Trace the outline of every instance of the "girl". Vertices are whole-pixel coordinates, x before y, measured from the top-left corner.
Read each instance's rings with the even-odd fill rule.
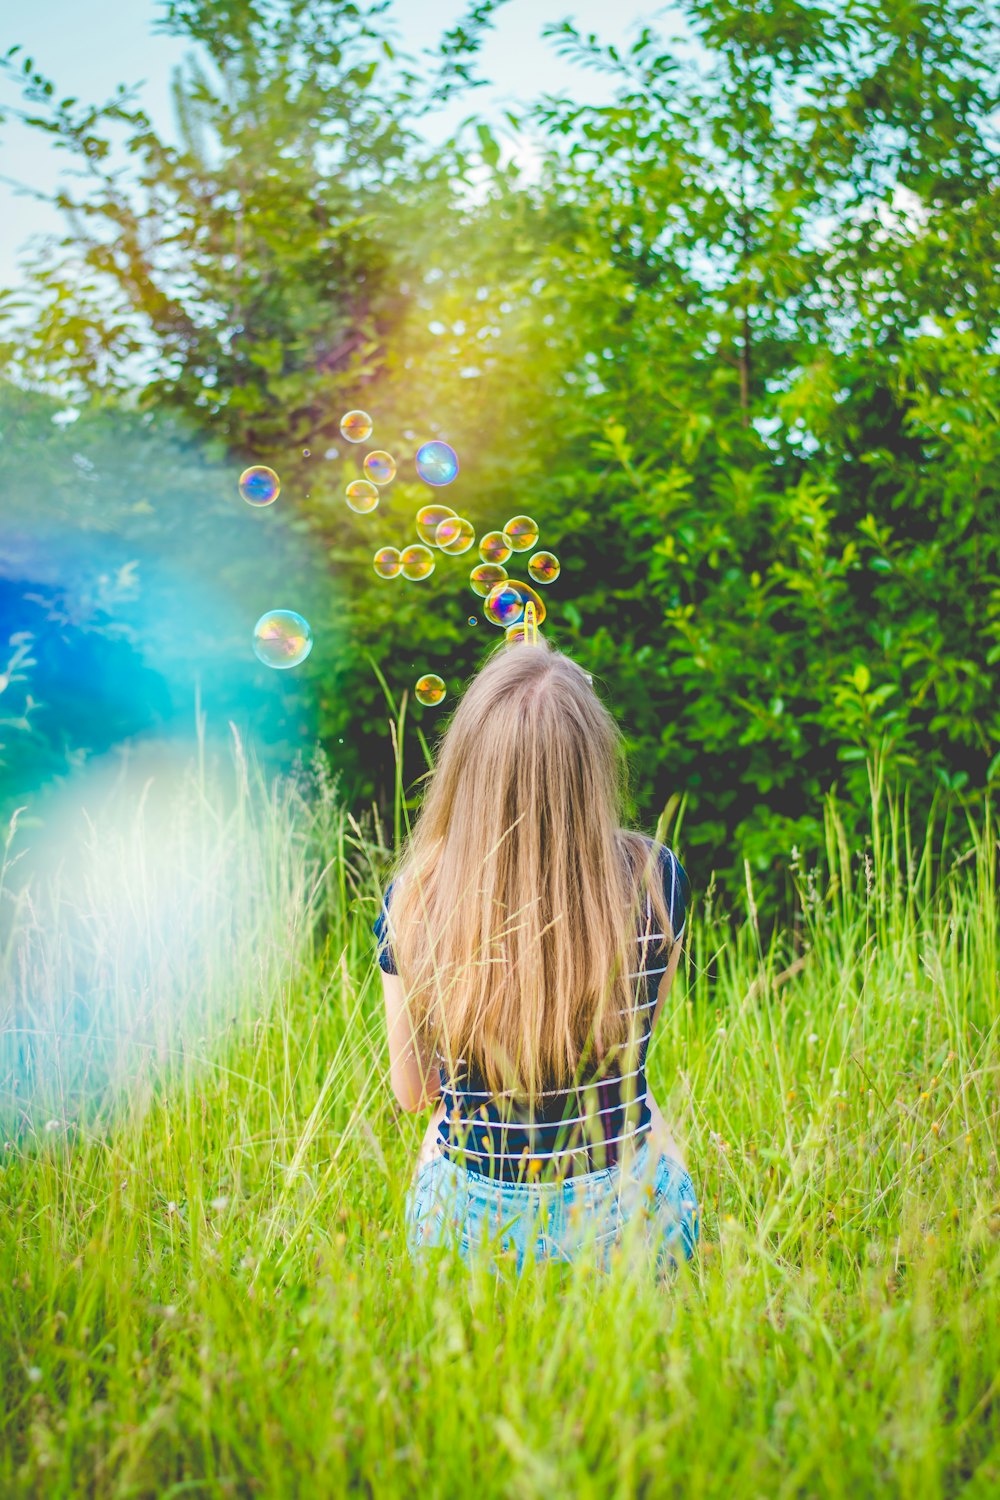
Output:
[[[454,1240],[464,1258],[481,1243],[514,1253],[519,1271],[527,1257],[570,1259],[592,1240],[603,1263],[627,1222],[638,1219],[662,1257],[692,1256],[698,1231],[693,1185],[645,1079],[646,1048],[677,969],[689,886],[675,855],[620,827],[624,769],[620,735],[582,668],[541,641],[501,648],[469,686],[442,741],[423,809],[375,923],[383,980],[393,1091],[404,1111],[434,1107],[407,1202],[407,1234],[412,1253]]]

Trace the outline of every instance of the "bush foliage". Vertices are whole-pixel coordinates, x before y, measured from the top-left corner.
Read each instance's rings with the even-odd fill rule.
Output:
[[[477,47],[497,5],[476,5],[423,67],[395,51],[386,7],[278,0],[177,0],[163,7],[164,27],[192,41],[192,61],[176,82],[181,144],[169,145],[126,93],[99,110],[59,95],[30,59],[7,58],[35,124],[87,164],[60,255],[31,268],[27,310],[8,309],[9,379],[72,390],[79,401],[154,411],[182,421],[237,469],[253,458],[273,463],[332,585],[314,625],[343,633],[304,669],[325,738],[356,797],[389,799],[394,776],[375,661],[398,698],[422,669],[440,670],[454,693],[482,656],[485,627],[469,629],[468,557],[442,561],[429,585],[383,584],[370,571],[373,546],[406,538],[422,497],[410,456],[423,436],[447,436],[464,460],[453,502],[483,530],[528,510],[563,563],[547,629],[601,681],[633,745],[637,814],[650,820],[673,792],[685,795],[684,844],[694,871],[742,882],[744,854],[763,876],[793,847],[818,848],[821,795],[833,787],[860,809],[873,754],[924,811],[935,796],[964,798],[1000,773],[997,353],[997,30],[992,9],[944,1],[745,6],[684,0],[679,41],[646,27],[617,48],[557,26],[549,42],[613,82],[609,105],[545,98],[498,130],[475,116],[455,139],[432,149],[420,131],[424,114],[474,82]],[[338,416],[351,404],[374,412],[379,443],[403,455],[399,478],[373,517],[352,516],[340,498],[357,460],[338,439]],[[529,136],[541,161],[536,175],[519,171],[511,147]],[[179,523],[164,502],[156,515],[166,534]]]

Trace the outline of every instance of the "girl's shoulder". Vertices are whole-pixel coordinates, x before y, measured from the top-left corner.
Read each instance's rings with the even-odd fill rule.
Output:
[[[384,973],[393,974],[398,973],[391,945],[389,902],[393,891],[398,885],[398,877],[394,877],[388,883],[383,894],[373,928],[376,939],[379,965]]]
[[[640,834],[636,835],[645,847],[648,862],[649,855],[655,852],[655,860],[646,878],[650,883],[655,881],[662,893],[672,930],[674,941],[679,939],[684,929],[691,890],[689,877],[675,852],[669,847],[648,836]]]

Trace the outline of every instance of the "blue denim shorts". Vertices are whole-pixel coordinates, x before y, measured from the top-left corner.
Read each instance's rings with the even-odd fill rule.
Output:
[[[613,1246],[638,1238],[653,1249],[658,1267],[676,1267],[678,1256],[691,1260],[699,1235],[698,1205],[691,1177],[681,1165],[666,1155],[652,1156],[645,1140],[629,1163],[555,1182],[510,1183],[491,1179],[437,1155],[419,1167],[409,1191],[406,1210],[407,1241],[414,1260],[435,1247],[454,1247],[466,1263],[480,1250],[514,1259],[519,1273],[528,1259],[570,1261],[591,1253],[606,1269]]]

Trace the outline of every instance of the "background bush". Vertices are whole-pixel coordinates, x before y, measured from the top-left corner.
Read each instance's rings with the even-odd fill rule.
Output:
[[[406,537],[422,495],[411,461],[418,439],[446,435],[464,460],[452,501],[484,530],[526,509],[563,562],[547,629],[600,679],[632,742],[637,815],[651,822],[671,793],[685,793],[684,845],[697,879],[716,867],[734,889],[746,856],[764,879],[791,850],[819,847],[821,794],[835,785],[849,808],[867,804],[866,756],[903,782],[922,813],[936,795],[963,800],[1000,770],[997,372],[997,30],[992,8],[940,3],[680,6],[689,36],[675,44],[647,28],[626,48],[602,48],[565,23],[550,40],[616,80],[609,107],[546,98],[517,123],[541,142],[541,176],[526,181],[482,120],[434,150],[417,131],[424,113],[467,84],[493,5],[473,7],[428,69],[395,54],[381,5],[190,0],[163,5],[163,26],[192,40],[192,62],[176,84],[183,145],[168,146],[125,95],[100,110],[60,96],[29,59],[8,58],[33,119],[88,167],[59,256],[30,268],[27,296],[7,301],[8,380],[72,393],[89,422],[174,421],[217,464],[219,505],[229,504],[238,469],[255,457],[279,467],[292,526],[308,528],[308,554],[289,553],[282,581],[313,607],[318,649],[297,681],[351,797],[388,802],[394,778],[376,661],[397,698],[431,667],[456,691],[483,655],[486,627],[469,628],[468,557],[442,561],[428,587],[382,584],[369,569],[373,546]],[[374,517],[353,517],[340,498],[356,461],[336,433],[340,412],[357,403],[374,412],[379,443],[401,455],[400,476]],[[257,595],[257,557],[234,550],[226,569],[237,598]],[[140,524],[172,527],[171,496],[160,491]],[[111,166],[110,139],[126,139],[130,171]],[[69,718],[68,735],[88,751],[86,723]],[[246,671],[246,642],[233,636],[231,663]],[[329,581],[314,598],[307,577],[318,565]],[[130,538],[137,518],[122,512],[114,523]],[[406,775],[424,769],[407,740]]]

